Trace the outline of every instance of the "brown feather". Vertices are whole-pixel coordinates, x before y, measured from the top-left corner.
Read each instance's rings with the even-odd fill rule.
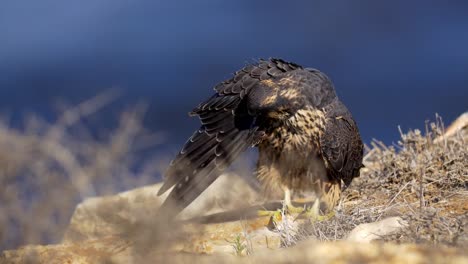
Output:
[[[259,152],[256,174],[267,190],[272,193],[285,187],[297,191],[313,190],[320,196],[328,196],[331,205],[338,199],[341,179],[348,185],[359,173],[359,169],[362,165],[362,142],[355,122],[346,107],[338,100],[332,83],[326,75],[315,69],[305,69],[296,64],[277,59],[270,59],[246,66],[235,73],[233,77],[215,86],[216,94],[195,108],[190,114],[199,116],[202,126],[191,136],[165,173],[165,182],[157,194],[161,194],[175,185],[161,209],[161,214],[168,214],[172,205],[177,208],[170,212],[175,215],[192,202],[249,146],[258,146]]]

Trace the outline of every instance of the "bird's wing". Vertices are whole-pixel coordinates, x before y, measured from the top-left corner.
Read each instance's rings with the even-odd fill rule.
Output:
[[[359,170],[362,166],[363,146],[357,126],[350,113],[342,103],[338,99],[327,107],[326,111],[325,130],[320,140],[321,149],[326,162],[333,177],[343,180],[347,187],[353,178],[359,176]]]
[[[193,110],[190,114],[199,116],[202,125],[199,130],[195,131],[172,162],[165,174],[165,181],[158,193],[159,196],[173,186],[175,186],[162,206],[160,210],[170,207],[176,206],[172,213],[176,214],[201,194],[232,162],[242,152],[257,142],[261,133],[257,124],[255,114],[249,113],[249,92],[260,84],[263,80],[274,79],[284,73],[294,70],[300,66],[277,59],[271,59],[267,61],[261,61],[257,64],[247,66],[235,73],[234,77],[215,86],[216,94]]]

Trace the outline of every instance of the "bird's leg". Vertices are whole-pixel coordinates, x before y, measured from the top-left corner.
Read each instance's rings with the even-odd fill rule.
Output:
[[[285,195],[284,200],[284,206],[287,212],[290,213],[303,213],[305,210],[305,208],[301,207],[297,207],[292,204],[291,196],[291,192],[289,188],[288,187],[284,187],[284,191]]]
[[[321,221],[325,221],[331,219],[335,214],[333,210],[331,210],[326,214],[322,214],[320,207],[320,198],[316,198],[316,199],[311,207],[304,211],[306,212],[303,214],[313,222]]]
[[[285,187],[284,190],[284,204],[286,207],[291,206],[292,206],[291,197],[291,193],[289,188]]]
[[[300,207],[296,207],[292,205],[291,194],[291,192],[289,188],[285,187],[283,188],[284,192],[284,198],[283,207],[282,209],[278,209],[275,211],[270,211],[262,210],[258,211],[258,216],[267,216],[271,217],[274,222],[281,221],[282,217],[283,214],[287,212],[290,213],[302,213],[304,212],[304,208]]]
[[[335,214],[333,210],[339,199],[341,194],[341,182],[337,181],[321,181],[319,190],[317,192],[317,197],[314,202],[312,206],[306,210],[305,215],[312,221],[325,221],[331,219]]]
[[[270,217],[270,222],[274,222],[272,223],[278,222],[282,220],[282,215],[284,211],[284,203],[283,205],[283,209],[278,208],[278,209],[274,211],[266,210],[261,210],[257,211],[257,216],[262,217],[266,216],[269,217]]]

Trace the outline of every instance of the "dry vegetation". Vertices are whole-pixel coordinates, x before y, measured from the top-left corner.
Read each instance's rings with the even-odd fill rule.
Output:
[[[28,121],[25,129],[12,129],[4,122],[0,122],[0,250],[17,247],[18,245],[57,242],[61,239],[72,212],[78,202],[89,196],[110,194],[155,182],[154,175],[160,174],[165,161],[148,158],[141,160],[138,151],[159,142],[160,138],[142,128],[143,107],[139,107],[122,113],[118,127],[108,133],[108,138],[95,140],[82,121],[109,103],[114,96],[103,94],[63,112],[60,118],[52,124],[33,116]],[[313,237],[322,241],[343,240],[358,224],[374,222],[390,216],[400,216],[407,226],[404,230],[390,236],[382,237],[382,241],[408,242],[449,245],[461,248],[468,247],[468,185],[468,157],[467,130],[447,138],[441,137],[444,133],[444,126],[440,118],[436,117],[435,123],[426,123],[424,134],[415,129],[401,135],[401,139],[395,145],[389,146],[374,140],[368,148],[362,173],[345,192],[334,218],[327,221],[304,225],[299,229],[290,228],[287,221],[280,228],[285,248],[294,245],[297,241]],[[239,236],[231,243],[236,252],[252,252],[248,239],[243,240]],[[137,174],[131,169],[140,164],[141,169]],[[142,231],[149,235],[153,236],[154,232]]]
[[[76,106],[67,108],[52,125],[36,116],[31,116],[27,121],[24,129],[14,129],[8,126],[6,121],[0,121],[0,250],[17,247],[18,245],[56,242],[60,241],[76,204],[89,196],[109,194],[154,182],[154,175],[160,173],[161,163],[149,158],[139,160],[140,170],[136,176],[132,169],[138,165],[136,161],[139,151],[146,147],[156,144],[160,139],[158,135],[151,134],[142,127],[141,121],[145,107],[138,106],[121,114],[119,123],[116,128],[108,132],[106,138],[97,140],[83,122],[91,115],[98,115],[97,111],[109,104],[115,97],[112,93],[107,93],[95,97]]]
[[[436,122],[426,124],[425,134],[418,130],[412,130],[405,134],[400,131],[402,137],[395,145],[387,146],[381,142],[373,140],[364,161],[366,166],[362,173],[345,192],[335,217],[329,221],[317,223],[313,225],[305,227],[306,233],[325,241],[341,239],[345,238],[353,228],[362,223],[374,222],[390,216],[400,216],[407,226],[401,231],[390,236],[382,237],[383,241],[423,243],[428,244],[439,244],[464,248],[468,248],[468,151],[467,128],[448,138],[443,137],[444,131],[444,126],[440,117],[436,117]]]

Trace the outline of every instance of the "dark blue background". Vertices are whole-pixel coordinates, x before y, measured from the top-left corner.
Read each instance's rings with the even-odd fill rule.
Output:
[[[124,94],[111,109],[102,113],[108,121],[100,124],[107,126],[117,119],[116,113],[127,105],[143,100],[151,104],[145,123],[151,130],[168,132],[167,144],[178,148],[197,126],[198,120],[188,118],[187,113],[203,99],[211,95],[213,86],[247,63],[259,58],[278,57],[310,67],[319,68],[331,77],[339,95],[349,107],[358,123],[365,142],[378,138],[390,143],[398,138],[397,124],[404,129],[423,127],[424,121],[439,113],[448,123],[468,108],[468,1],[214,1],[155,1],[105,0],[73,1],[53,0],[31,1],[3,0],[0,5],[0,113],[9,112],[13,124],[21,122],[23,112],[37,112],[53,120],[55,104],[60,97],[71,103],[79,102],[109,88],[116,88]]]

